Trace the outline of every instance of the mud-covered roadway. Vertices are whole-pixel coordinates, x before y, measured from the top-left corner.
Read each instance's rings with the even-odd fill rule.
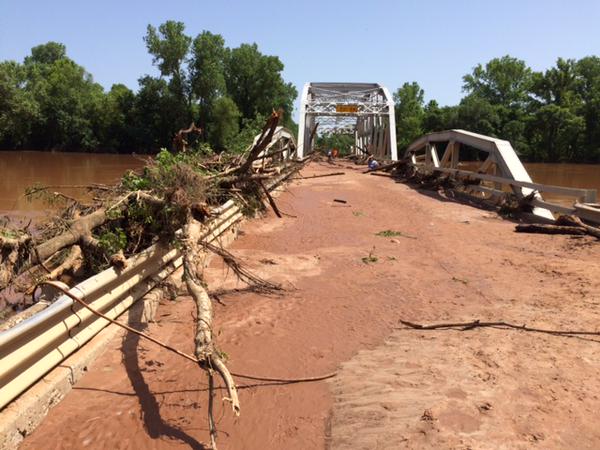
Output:
[[[384,177],[366,175],[346,167],[314,162],[302,175],[346,170],[343,176],[297,180],[276,200],[281,210],[289,215],[280,220],[272,215],[245,223],[242,235],[230,248],[261,275],[286,287],[281,296],[266,296],[243,290],[217,260],[207,272],[211,291],[220,290],[215,319],[218,347],[228,355],[230,368],[235,372],[278,377],[306,377],[338,370],[338,376],[328,381],[297,384],[262,383],[239,379],[242,413],[234,420],[227,402],[217,406],[220,449],[285,449],[508,448],[599,448],[600,336],[585,335],[570,337],[494,328],[478,328],[466,331],[417,331],[404,329],[399,320],[423,323],[503,320],[515,324],[555,330],[597,331],[600,317],[600,243],[591,238],[516,234],[512,222],[501,219],[494,213],[418,191]],[[28,449],[79,448],[202,448],[208,446],[206,376],[193,364],[130,334],[114,341],[69,394],[21,446]],[[159,307],[157,321],[146,331],[190,353],[193,348],[192,299],[181,296],[176,302],[166,301]],[[387,230],[398,232],[397,236],[377,236]]]

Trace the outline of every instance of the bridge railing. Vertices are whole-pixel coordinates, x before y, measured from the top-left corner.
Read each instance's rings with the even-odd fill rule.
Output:
[[[415,141],[407,148],[405,155],[413,164],[434,172],[449,174],[459,178],[480,180],[489,184],[488,186],[481,184],[468,184],[466,189],[472,193],[499,197],[507,192],[503,188],[513,192],[519,198],[532,197],[530,202],[534,207],[533,214],[553,221],[553,213],[574,214],[588,220],[600,223],[600,208],[595,204],[598,192],[594,189],[582,189],[550,185],[533,182],[510,142],[462,130],[449,130],[425,135]],[[469,168],[461,166],[460,149],[462,144],[485,154],[483,161],[470,161],[466,163]],[[544,200],[540,192],[573,198],[573,206],[568,206]],[[438,149],[445,144],[445,149],[441,155]]]
[[[51,305],[4,331],[0,332],[0,411],[2,409],[70,355],[82,347],[111,322],[95,315],[75,302],[66,295],[62,295]],[[180,249],[157,244],[128,259],[125,269],[119,270],[112,267],[87,279],[70,289],[70,293],[83,299],[92,307],[114,320],[183,264]],[[244,217],[239,205],[230,200],[219,207],[213,209],[212,213],[215,218],[207,224],[207,228],[201,238],[208,242],[216,240]],[[295,156],[295,142],[291,133],[281,129],[281,134],[274,137],[271,145],[264,151],[263,158],[282,157],[282,173],[273,177],[266,187],[272,190],[290,176],[293,171],[285,171],[286,161]]]

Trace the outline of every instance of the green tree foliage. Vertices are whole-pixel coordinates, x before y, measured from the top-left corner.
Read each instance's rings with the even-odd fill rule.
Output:
[[[475,67],[472,72],[463,77],[463,89],[467,96],[458,107],[459,127],[510,140],[516,150],[524,154],[528,153],[528,145],[524,135],[526,110],[533,81],[532,71],[524,61],[507,55],[500,58],[491,59],[484,67],[480,64]]]
[[[26,71],[22,66],[13,61],[0,62],[0,146],[7,148],[21,148],[25,146],[31,133],[33,124],[37,119],[39,112],[39,107],[30,92],[24,89],[26,78]]]
[[[83,68],[67,57],[63,51],[64,47],[52,42],[32,49],[32,56],[26,59],[23,66],[27,76],[22,88],[30,95],[37,106],[38,113],[32,123],[31,131],[28,137],[28,143],[35,148],[55,148],[68,150],[77,149],[86,150],[96,148],[99,144],[97,133],[92,124],[92,118],[99,110],[104,92],[101,86],[94,82],[91,75]]]
[[[472,73],[463,77],[463,88],[465,92],[479,96],[494,105],[500,105],[510,108],[516,108],[524,106],[528,99],[528,94],[531,84],[531,69],[526,65],[524,61],[508,56],[493,59],[486,64],[485,67],[480,64],[475,67]]]
[[[184,78],[183,65],[191,43],[191,38],[184,34],[185,26],[182,22],[178,22],[169,20],[159,26],[158,31],[153,25],[148,25],[147,29],[147,33],[144,39],[149,52],[153,57],[153,63],[157,65],[162,76],[171,77],[179,82]]]
[[[231,98],[223,96],[214,101],[211,117],[211,123],[209,128],[210,132],[210,139],[215,149],[220,150],[226,149],[231,142],[235,139],[239,132],[239,120],[241,115],[235,103]]]
[[[579,114],[583,107],[581,96],[578,88],[579,82],[575,61],[559,58],[555,67],[548,70],[544,73],[534,73],[533,93],[532,106],[533,116],[529,123],[529,134],[535,152],[534,157],[553,162],[585,159],[585,150],[582,146],[585,127],[585,120]]]
[[[457,128],[466,129],[470,131],[493,136],[497,135],[501,123],[499,108],[493,105],[487,100],[475,94],[471,94],[463,98],[458,106],[456,113],[456,124]]]
[[[250,119],[259,114],[268,115],[274,109],[282,108],[284,112],[284,121],[290,121],[293,108],[293,101],[297,95],[297,91],[292,84],[284,82],[281,73],[284,67],[279,58],[275,56],[262,55],[256,44],[243,44],[231,50],[228,55],[225,79],[228,93],[237,105],[244,119]]]
[[[191,69],[191,88],[199,103],[199,109],[200,125],[206,129],[208,118],[211,113],[210,109],[215,100],[226,93],[225,76],[225,64],[227,53],[223,37],[219,35],[213,34],[208,31],[204,31],[195,38],[192,46]]]
[[[176,116],[178,107],[180,103],[169,88],[168,84],[165,80],[147,76],[139,79],[140,88],[135,100],[133,125],[136,138],[141,148],[159,149],[163,147],[167,148],[171,147],[171,139],[183,123],[179,122]],[[175,111],[171,107],[175,107]]]
[[[134,92],[122,84],[114,84],[108,92],[95,82],[88,72],[68,57],[66,48],[62,43],[50,42],[34,47],[21,64],[14,61],[0,62],[0,149],[49,149],[130,152],[153,152],[162,147],[171,147],[173,137],[179,129],[188,127],[193,120],[204,130],[201,139],[218,149],[241,151],[262,127],[265,116],[280,108],[285,111],[285,126],[296,127],[291,118],[296,89],[282,78],[283,64],[277,57],[262,54],[256,44],[244,44],[233,50],[226,47],[222,36],[204,30],[194,38],[187,35],[183,22],[167,21],[157,27],[149,25],[144,39],[147,49],[159,71],[159,77],[147,75],[140,77],[138,91]]]
[[[326,151],[333,149],[337,149],[340,153],[342,155],[350,154],[351,149],[355,143],[355,139],[354,135],[350,134],[338,133],[330,133],[326,134],[317,136],[317,146]]]
[[[394,94],[396,121],[398,148],[401,153],[414,140],[423,134],[423,124],[425,116],[424,105],[424,90],[415,82],[410,83],[404,83]]]
[[[395,96],[397,104],[398,144],[401,149],[420,128],[424,133],[446,129],[459,128],[509,140],[522,157],[528,160],[559,162],[569,161],[588,162],[600,162],[600,58],[594,56],[583,58],[578,61],[559,58],[555,66],[544,72],[534,72],[521,60],[508,56],[504,56],[476,66],[471,73],[463,77],[463,88],[466,93],[458,105],[441,107],[433,99],[421,111],[422,93],[418,85],[405,83]]]
[[[31,52],[31,56],[27,56],[24,60],[25,64],[39,63],[40,64],[52,64],[57,61],[66,58],[66,48],[64,44],[51,41],[49,42],[32,48]]]
[[[99,131],[99,139],[104,149],[126,152],[136,149],[136,138],[131,124],[135,121],[135,109],[136,94],[123,84],[114,84],[103,100],[102,105],[95,121],[96,126]]]
[[[585,129],[583,139],[583,144],[585,151],[585,155],[584,160],[600,162],[600,58],[595,56],[591,56],[583,58],[576,63],[576,70],[579,82],[577,86],[582,104],[579,113],[585,123]]]

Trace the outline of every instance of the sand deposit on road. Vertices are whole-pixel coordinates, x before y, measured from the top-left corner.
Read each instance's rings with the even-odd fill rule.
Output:
[[[220,291],[215,320],[219,347],[227,353],[232,371],[279,377],[303,377],[339,370],[339,376],[329,381],[286,385],[239,380],[242,415],[234,421],[226,404],[219,422],[221,449],[278,449],[511,448],[600,448],[600,430],[597,426],[600,385],[600,337],[572,338],[489,328],[464,331],[420,331],[401,329],[400,319],[423,323],[498,320],[552,329],[597,330],[600,308],[600,245],[591,238],[516,234],[512,223],[499,219],[495,214],[419,192],[385,178],[365,175],[347,169],[344,176],[295,181],[277,201],[281,211],[297,216],[250,221],[243,226],[244,233],[230,248],[265,278],[282,283],[288,289],[280,296],[266,296],[232,289],[240,287],[218,261],[210,268],[210,289]],[[130,335],[113,343],[21,448],[201,448],[209,441],[206,426],[206,379],[192,364]],[[174,302],[165,301],[158,310],[158,320],[146,331],[189,353],[193,348],[192,301],[185,296]],[[323,164],[311,164],[304,175],[340,170]],[[386,229],[403,233],[393,238],[376,235]],[[347,204],[332,202],[335,198],[347,200]]]

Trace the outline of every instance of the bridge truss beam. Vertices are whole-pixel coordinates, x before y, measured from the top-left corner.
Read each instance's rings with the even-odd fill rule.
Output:
[[[303,157],[312,152],[318,135],[333,133],[354,134],[355,143],[353,153],[369,153],[380,159],[397,160],[396,126],[393,100],[387,88],[377,83],[318,83],[313,82],[305,84],[302,92],[298,141],[298,156]]]

